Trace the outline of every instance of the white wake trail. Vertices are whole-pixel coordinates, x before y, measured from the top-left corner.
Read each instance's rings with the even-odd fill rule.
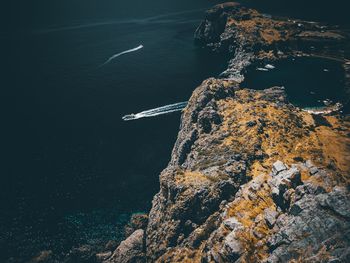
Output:
[[[120,56],[121,56],[128,53],[134,52],[143,48],[144,47],[143,45],[139,45],[138,47],[124,51],[119,53],[112,56],[105,62],[101,65],[99,66],[102,67],[109,63],[113,60]]]
[[[127,121],[134,120],[142,118],[148,118],[157,116],[174,112],[183,110],[186,107],[187,103],[188,102],[180,102],[178,103],[172,104],[164,106],[149,110],[143,111],[139,113],[126,115],[121,118],[125,121]]]
[[[177,109],[168,110],[164,111],[155,113],[147,115],[140,115],[136,114],[135,118],[133,118],[134,120],[142,118],[148,118],[157,116],[166,114],[174,112],[180,111],[184,108],[179,108]],[[124,120],[126,120],[125,118]]]
[[[180,108],[182,109],[185,105],[186,107],[187,102],[179,102],[181,103],[177,103],[164,106],[149,110],[144,111],[138,114],[147,115],[154,114],[159,112],[163,112],[169,110],[178,109],[176,108]]]

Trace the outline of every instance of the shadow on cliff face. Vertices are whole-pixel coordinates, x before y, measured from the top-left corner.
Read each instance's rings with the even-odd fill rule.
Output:
[[[258,65],[253,65],[248,68],[245,76],[245,80],[241,87],[255,89],[263,89],[275,86],[284,86],[288,95],[290,101],[297,106],[304,107],[320,107],[331,102],[339,102],[345,105],[344,111],[349,112],[347,104],[348,100],[344,86],[344,70],[341,64],[335,61],[317,58],[290,58],[275,63],[272,69],[264,64]]]

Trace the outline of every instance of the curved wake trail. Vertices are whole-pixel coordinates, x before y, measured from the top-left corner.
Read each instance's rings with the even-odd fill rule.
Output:
[[[186,107],[187,103],[187,102],[181,102],[173,104],[172,104],[156,108],[149,110],[143,111],[139,113],[126,115],[121,118],[125,121],[127,121],[134,120],[142,118],[146,118],[153,117],[157,116],[174,112],[183,110]]]
[[[106,62],[99,66],[102,67],[109,63],[113,60],[122,55],[129,53],[134,52],[143,48],[144,47],[143,45],[139,45],[138,47],[124,51],[114,55],[109,58]]]

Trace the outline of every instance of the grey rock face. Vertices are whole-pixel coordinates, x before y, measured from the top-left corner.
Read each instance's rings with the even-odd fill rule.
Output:
[[[273,175],[276,175],[281,172],[287,169],[286,165],[282,162],[280,161],[276,161],[273,165],[272,171]]]
[[[295,259],[303,255],[304,262],[325,262],[323,258],[326,254],[329,259],[336,259],[345,258],[348,254],[347,248],[350,244],[350,240],[348,236],[350,229],[350,223],[348,217],[348,210],[350,199],[349,193],[345,188],[339,189],[335,188],[332,192],[320,194],[310,193],[305,193],[302,198],[292,205],[290,211],[278,223],[280,228],[268,241],[271,252],[267,262],[285,262],[292,259]],[[339,262],[347,262],[341,260]]]
[[[108,259],[112,254],[112,252],[110,251],[106,251],[108,252],[104,252],[96,254],[96,261],[98,262],[102,262]]]
[[[111,257],[104,261],[104,263],[140,263],[145,262],[145,257],[144,250],[145,252],[144,241],[144,230],[140,229],[141,230],[137,230],[132,234],[125,240],[121,242],[121,243],[118,247],[113,253]]]
[[[146,257],[148,262],[180,262],[186,258],[190,260],[198,256],[204,262],[239,262],[247,257],[247,248],[252,252],[266,250],[268,262],[284,262],[301,257],[317,257],[325,250],[335,259],[347,258],[348,241],[343,235],[349,231],[349,204],[347,188],[336,188],[329,193],[322,187],[308,181],[302,182],[300,169],[307,174],[316,165],[301,163],[292,165],[277,161],[260,174],[255,174],[253,178],[247,177],[255,161],[263,161],[266,155],[255,153],[255,142],[251,149],[226,147],[224,140],[230,135],[219,133],[226,124],[219,104],[224,102],[239,103],[243,99],[254,101],[248,94],[253,94],[269,103],[284,103],[283,89],[274,88],[263,91],[250,91],[244,94],[245,98],[241,98],[235,82],[227,82],[210,79],[202,84],[194,93],[182,117],[181,129],[168,168],[163,171],[160,177],[161,190],[154,198],[146,232]],[[131,249],[133,257],[141,261],[146,259],[138,246],[130,245],[129,237],[126,244],[122,243],[110,258],[106,262],[129,262],[130,258],[124,259],[121,252]],[[260,134],[257,126],[267,127],[265,116],[258,116],[255,125],[247,125],[248,117],[237,127],[253,133],[253,138]],[[315,179],[320,178],[325,182],[332,176],[325,169],[317,168],[318,172],[309,178]],[[235,202],[241,203],[238,210],[231,210]],[[242,213],[250,215],[244,217]]]
[[[310,174],[313,175],[317,173],[319,171],[317,167],[311,167],[310,170]]]
[[[271,228],[274,226],[274,225],[276,221],[278,214],[279,213],[274,210],[270,208],[266,208],[268,209],[265,209],[264,214],[266,222],[270,229]]]
[[[145,230],[147,228],[148,220],[148,216],[147,214],[137,213],[132,215],[130,220],[128,224],[125,227],[125,236],[127,237],[129,236],[136,231],[136,230],[141,229]]]
[[[314,166],[311,160],[307,160],[305,163],[305,166],[310,169],[310,168],[314,167]]]
[[[197,44],[203,45],[207,45],[212,43],[217,42],[221,39],[220,36],[225,30],[227,19],[227,13],[239,7],[238,3],[229,2],[219,5],[218,5],[211,9],[207,11],[205,20],[201,24],[196,31],[194,37]]]
[[[218,125],[221,123],[221,119],[219,115],[217,113],[212,107],[208,107],[201,111],[198,117],[198,122],[200,126],[201,129],[206,133],[208,133],[212,131],[212,125]]]
[[[272,171],[273,176],[270,182],[273,198],[277,206],[284,210],[289,207],[290,197],[291,192],[288,190],[295,189],[298,185],[302,184],[300,171],[295,167],[294,167],[286,171],[287,167],[281,162],[276,162],[273,166],[273,173]]]
[[[288,155],[296,149],[312,130],[306,127],[298,109],[288,103],[285,90],[279,86],[262,91],[242,90],[238,84],[244,80],[242,72],[250,65],[258,60],[275,60],[297,54],[303,55],[299,41],[309,41],[303,31],[321,31],[317,24],[304,22],[300,28],[294,21],[273,19],[235,3],[224,3],[208,11],[205,19],[195,33],[196,42],[206,48],[228,54],[229,68],[221,74],[220,79],[211,78],[205,81],[194,92],[182,116],[180,130],[168,167],[160,175],[160,192],[154,197],[146,231],[146,253],[148,262],[233,262],[237,261],[258,262],[267,257],[267,262],[285,262],[302,259],[312,262],[321,262],[320,258],[325,252],[329,254],[329,260],[345,262],[349,255],[349,205],[347,189],[333,189],[334,183],[331,176],[324,166],[316,167],[312,162],[319,163],[322,158],[314,158],[304,163],[292,164]],[[126,247],[130,247],[133,255],[138,255],[138,245],[130,245],[131,234],[126,244],[121,244],[111,258],[126,260],[121,255],[124,250],[129,256]],[[301,174],[306,170],[314,182],[322,182],[322,186],[309,181],[301,182]],[[291,158],[302,163],[310,157],[299,152]],[[258,261],[247,261],[251,255],[263,252]],[[292,137],[294,143],[292,148],[284,148]],[[282,151],[273,147],[281,142]],[[239,209],[230,208],[237,201]],[[144,258],[135,256],[141,263]],[[284,161],[278,161],[271,165],[277,158]]]
[[[250,65],[252,60],[254,59],[253,53],[247,52],[242,49],[244,48],[237,48],[237,49],[233,58],[229,61],[229,65],[227,69],[219,75],[221,76],[219,77],[232,79],[239,83],[240,83],[244,81],[244,76],[241,72]]]
[[[327,195],[328,194],[323,194],[318,196],[318,200],[320,205],[325,209],[328,209],[338,215],[348,220],[350,220],[350,197],[349,193],[346,188],[342,187],[335,187],[331,193]]]
[[[224,221],[223,222],[224,225],[231,230],[236,230],[240,228],[241,228],[241,223],[234,217],[230,217],[232,218],[229,218]]]
[[[226,257],[234,262],[234,261],[238,259],[243,252],[243,250],[240,241],[238,240],[236,231],[232,231],[231,233],[226,236],[224,242],[224,246],[221,252],[224,255],[226,255]]]

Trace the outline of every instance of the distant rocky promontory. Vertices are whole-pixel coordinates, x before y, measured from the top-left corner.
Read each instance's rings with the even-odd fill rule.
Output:
[[[195,43],[214,52],[221,52],[227,56],[228,68],[220,77],[207,79],[195,89],[182,115],[180,129],[168,167],[160,174],[160,191],[155,195],[149,215],[136,216],[129,226],[126,238],[114,251],[105,251],[98,254],[98,261],[106,263],[157,262],[272,262],[350,262],[350,194],[349,190],[350,168],[350,118],[334,110],[314,113],[302,110],[289,102],[285,90],[281,87],[273,87],[263,90],[242,89],[241,85],[246,67],[258,62],[269,62],[295,56],[320,57],[337,61],[343,65],[345,81],[344,89],[349,91],[350,75],[349,48],[349,35],[338,27],[294,19],[275,18],[233,2],[229,2],[214,7],[206,12],[206,16],[195,33]]]

